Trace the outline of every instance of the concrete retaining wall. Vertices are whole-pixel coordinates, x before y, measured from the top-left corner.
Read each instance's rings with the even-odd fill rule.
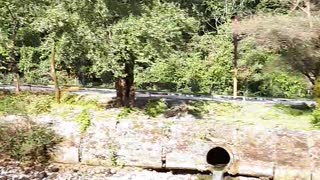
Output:
[[[36,120],[45,123],[50,123],[52,128],[59,134],[65,137],[65,142],[61,144],[55,153],[55,161],[65,163],[82,163],[92,165],[118,165],[157,168],[178,169],[193,169],[202,171],[211,170],[212,166],[206,160],[208,151],[217,146],[223,147],[230,153],[231,161],[228,167],[228,173],[234,175],[240,175],[278,179],[293,179],[320,180],[320,131],[314,131],[307,132],[299,131],[294,131],[280,128],[268,129],[254,126],[250,127],[243,127],[230,124],[223,124],[212,121],[197,120],[191,121],[164,121],[160,122],[148,119],[132,120],[122,120],[118,121],[114,120],[93,121],[86,134],[82,135],[79,133],[77,124],[70,121],[66,122],[57,118],[47,117],[41,117]]]

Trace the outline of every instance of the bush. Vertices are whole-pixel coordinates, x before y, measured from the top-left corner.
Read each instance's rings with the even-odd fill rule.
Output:
[[[193,102],[188,105],[188,113],[193,115],[194,116],[198,118],[202,118],[203,114],[209,113],[208,112],[208,110],[206,108],[207,103],[202,101],[196,101],[198,102]]]
[[[77,116],[75,120],[80,124],[80,131],[81,133],[85,133],[88,128],[90,127],[91,123],[90,115],[88,111],[88,109],[83,109],[79,115]]]
[[[280,110],[286,114],[293,116],[300,116],[306,114],[310,114],[312,112],[312,108],[307,105],[308,104],[295,105],[287,106],[289,105],[276,104],[278,105],[274,105],[274,107]]]
[[[16,160],[25,161],[32,161],[36,162],[43,163],[47,162],[50,158],[50,153],[54,148],[55,145],[61,142],[61,138],[55,135],[53,131],[43,126],[37,125],[33,123],[27,124],[19,124],[19,126],[14,126],[11,124],[2,124],[0,127],[0,154],[7,156]]]
[[[98,100],[92,99],[83,99],[82,96],[75,94],[68,93],[64,93],[62,96],[61,101],[62,104],[74,105],[78,106],[82,106],[83,108],[92,109],[98,110],[102,108],[102,106],[96,101]]]
[[[122,109],[121,110],[117,117],[119,119],[125,118],[129,116],[134,110],[135,109],[125,107]]]
[[[53,96],[49,95],[41,94],[35,94],[23,92],[22,91],[19,95],[15,94],[7,93],[0,96],[0,114],[4,115],[11,114],[19,115],[34,114],[39,114],[43,113],[50,112],[51,108],[51,105],[53,101]]]
[[[61,103],[70,104],[75,104],[77,100],[78,95],[68,93],[64,93],[61,98]]]
[[[54,99],[53,96],[48,95],[44,95],[43,97],[37,98],[33,101],[31,101],[30,106],[28,108],[29,113],[32,114],[36,114],[36,115],[45,113],[50,112],[52,105]]]
[[[316,109],[313,113],[313,115],[312,113],[313,117],[311,121],[311,122],[315,127],[320,128],[320,109]]]
[[[145,111],[146,114],[152,117],[155,117],[159,115],[160,114],[164,113],[168,108],[167,104],[166,103],[162,98],[161,100],[153,101],[149,102],[146,106]]]

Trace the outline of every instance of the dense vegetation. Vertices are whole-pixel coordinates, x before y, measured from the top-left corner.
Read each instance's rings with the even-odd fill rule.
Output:
[[[61,142],[63,140],[59,136],[54,133],[54,131],[44,126],[36,124],[30,121],[31,122],[20,122],[20,125],[9,123],[7,124],[1,123],[0,128],[1,137],[0,138],[0,154],[1,158],[11,158],[22,161],[41,163],[47,163],[50,159],[50,154],[54,149],[55,145]]]
[[[59,96],[59,85],[104,86],[113,87],[115,82],[120,105],[131,105],[135,89],[179,91],[189,93],[220,94],[232,94],[233,71],[237,69],[238,90],[240,95],[252,95],[282,97],[306,97],[320,72],[319,39],[320,34],[319,5],[317,0],[177,0],[66,0],[59,1],[48,0],[0,0],[0,81],[7,84],[14,83],[18,92],[20,84],[55,84]],[[240,19],[240,25],[235,24],[231,19]]]

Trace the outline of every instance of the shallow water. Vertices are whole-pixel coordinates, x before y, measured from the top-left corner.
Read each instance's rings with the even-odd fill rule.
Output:
[[[224,172],[222,171],[213,171],[212,174],[212,180],[223,180],[223,176]]]

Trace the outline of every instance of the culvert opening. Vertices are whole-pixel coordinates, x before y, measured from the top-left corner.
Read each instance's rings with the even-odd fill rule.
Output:
[[[218,167],[226,167],[230,162],[231,158],[227,150],[221,147],[216,147],[212,149],[207,153],[207,163],[213,166]]]

